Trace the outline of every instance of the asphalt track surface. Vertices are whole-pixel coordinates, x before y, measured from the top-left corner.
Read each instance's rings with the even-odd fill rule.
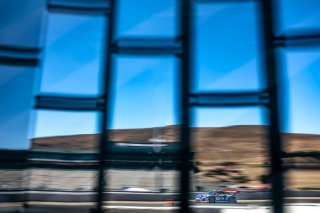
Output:
[[[30,202],[28,207],[24,208],[22,203],[2,203],[0,206],[0,213],[15,213],[21,212],[26,213],[38,213],[42,212],[53,213],[63,212],[88,213],[95,207],[93,203],[55,203],[41,202],[43,203]],[[164,202],[116,202],[106,202],[104,208],[106,212],[115,213],[148,212],[152,213],[161,212],[177,212],[180,207]],[[250,204],[240,203],[238,204],[192,204],[191,207],[195,213],[245,213],[272,213],[272,207],[268,205],[259,206]],[[303,212],[314,213],[319,213],[320,207],[320,203],[297,203],[285,205],[286,212],[291,213],[299,213]]]
[[[0,202],[19,202],[28,201],[51,202],[94,202],[96,198],[96,192],[73,192],[51,191],[0,191]],[[104,197],[105,195],[106,200],[117,201],[148,201],[152,202],[157,201],[178,200],[178,193],[154,193],[124,192],[105,192]],[[309,191],[300,190],[298,191],[285,191],[285,196],[288,202],[309,202],[316,203],[320,202],[320,190],[315,191],[307,190]],[[264,205],[265,202],[271,198],[270,192],[241,192],[236,198],[241,202],[254,202],[258,203],[262,200]],[[190,199],[194,199],[195,195],[202,192],[195,192],[190,194]]]
[[[90,213],[95,206],[94,200],[96,194],[92,192],[85,193],[61,192],[27,191],[27,195],[23,192],[0,192],[0,213],[36,213],[41,212],[56,213],[61,212]],[[171,198],[177,195],[173,193],[136,193],[114,192],[109,192],[105,194],[110,201],[105,201],[104,209],[108,212],[115,213],[152,212],[177,212],[180,204],[171,200],[177,200]],[[238,204],[208,203],[195,203],[190,199],[191,208],[193,208],[195,213],[237,213],[248,212],[267,213],[272,212],[269,192],[248,192],[238,195]],[[288,206],[286,208],[288,213],[306,212],[311,213],[320,212],[320,191],[291,191],[285,201]],[[190,197],[194,197],[196,193],[192,193]],[[21,202],[27,198],[27,203]]]

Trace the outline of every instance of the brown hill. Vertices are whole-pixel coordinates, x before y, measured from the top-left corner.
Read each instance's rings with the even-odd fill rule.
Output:
[[[194,174],[194,179],[200,187],[210,187],[212,183],[225,184],[249,184],[253,185],[260,184],[263,176],[269,173],[268,160],[268,149],[267,130],[266,126],[254,126],[242,125],[216,128],[210,127],[192,128],[192,147],[195,153],[195,164],[198,172]],[[110,130],[110,137],[111,141],[143,142],[170,142],[174,143],[179,141],[179,126],[166,126],[166,127],[135,129],[130,129]],[[32,139],[32,149],[40,150],[91,151],[95,150],[98,144],[99,136],[94,134],[89,135],[78,135],[37,138]],[[284,133],[284,150],[288,152],[320,152],[320,135],[296,134],[292,134]],[[318,176],[320,172],[313,172],[301,170],[291,170],[287,174],[288,187],[295,188],[317,188],[319,184]],[[320,163],[318,158],[296,158],[291,162],[300,163],[311,163],[315,165]],[[225,166],[228,161],[233,166]]]
[[[258,163],[264,163],[268,154],[268,150],[267,131],[266,126],[245,125],[240,126],[218,127],[210,127],[192,128],[192,145],[196,155],[196,160],[203,161],[211,161],[218,162],[223,158],[228,159],[228,161]],[[165,127],[134,129],[128,129],[110,130],[110,141],[145,142],[155,141],[174,142],[179,141],[179,126],[165,126]],[[99,136],[95,134],[87,134],[85,135],[55,136],[56,137],[36,138],[32,139],[32,149],[80,151],[95,150],[98,142]],[[302,151],[320,151],[320,135],[296,134],[292,134],[284,133],[284,149],[289,152]]]

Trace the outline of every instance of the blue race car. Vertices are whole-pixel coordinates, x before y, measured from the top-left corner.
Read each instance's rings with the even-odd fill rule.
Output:
[[[212,190],[207,193],[203,194],[200,194],[196,195],[195,200],[195,202],[214,203],[237,203],[237,201],[236,194],[240,192],[237,190]]]

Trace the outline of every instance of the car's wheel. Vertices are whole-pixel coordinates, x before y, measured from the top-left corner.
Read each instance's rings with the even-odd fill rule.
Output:
[[[229,197],[228,200],[229,203],[237,203],[236,198],[233,197]]]
[[[209,197],[209,203],[215,203],[215,198],[213,197]]]

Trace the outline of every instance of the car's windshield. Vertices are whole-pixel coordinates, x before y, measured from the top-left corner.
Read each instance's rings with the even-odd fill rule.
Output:
[[[217,190],[212,190],[208,192],[209,195],[213,195],[216,191]]]

